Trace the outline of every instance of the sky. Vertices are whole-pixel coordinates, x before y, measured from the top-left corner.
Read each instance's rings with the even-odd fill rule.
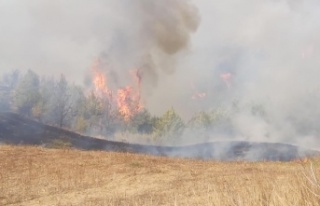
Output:
[[[262,119],[252,115],[245,108],[232,120],[238,131],[237,135],[253,140],[264,140],[271,135],[271,139],[311,145],[317,141],[319,132],[317,128],[320,115],[319,103],[320,99],[319,67],[320,25],[320,2],[316,0],[247,0],[243,1],[173,0],[154,1],[146,0],[98,0],[86,1],[80,0],[58,1],[28,0],[1,0],[0,5],[0,73],[11,71],[15,69],[25,70],[30,69],[47,76],[64,74],[70,82],[88,86],[92,64],[98,59],[102,60],[104,70],[113,86],[119,88],[131,83],[130,72],[133,68],[142,68],[144,75],[142,79],[144,103],[153,114],[161,114],[173,106],[182,116],[189,117],[194,112],[209,109],[216,106],[228,105],[237,100],[244,108],[250,103],[263,104],[267,112],[268,119]],[[227,81],[223,80],[222,75],[229,75]]]

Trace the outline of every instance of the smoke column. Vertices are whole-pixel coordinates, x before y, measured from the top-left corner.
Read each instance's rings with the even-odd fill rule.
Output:
[[[105,62],[104,69],[108,71],[113,82],[117,86],[122,86],[128,83],[128,78],[124,78],[130,73],[129,71],[133,69],[139,69],[141,73],[142,85],[146,96],[152,95],[154,89],[163,76],[173,74],[177,67],[177,62],[181,57],[183,52],[189,49],[191,42],[191,34],[197,31],[200,20],[197,8],[188,1],[182,0],[169,0],[157,1],[140,0],[136,1],[125,1],[121,6],[123,12],[122,16],[125,17],[116,27],[110,45],[106,45],[106,49],[102,51],[100,58]]]

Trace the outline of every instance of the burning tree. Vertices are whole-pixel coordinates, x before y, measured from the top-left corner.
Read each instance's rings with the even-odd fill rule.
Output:
[[[135,70],[134,75],[134,80],[138,83],[136,88],[130,85],[128,85],[122,88],[117,88],[116,92],[110,89],[107,82],[107,75],[102,72],[102,64],[99,60],[95,62],[92,69],[93,71],[93,79],[94,91],[97,96],[101,99],[108,103],[108,107],[110,111],[114,109],[121,115],[124,121],[128,123],[138,113],[143,110],[143,106],[140,99],[141,71],[139,70]]]
[[[143,107],[138,96],[134,95],[133,92],[132,87],[128,86],[127,87],[119,89],[118,88],[117,103],[119,113],[123,116],[123,117],[126,122],[130,121],[133,117],[143,109]]]

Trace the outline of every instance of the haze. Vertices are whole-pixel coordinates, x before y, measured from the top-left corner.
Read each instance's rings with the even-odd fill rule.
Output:
[[[320,112],[319,108],[320,98],[319,68],[320,20],[320,2],[315,0],[274,0],[256,1],[252,0],[240,1],[235,0],[225,1],[185,1],[181,0],[169,1],[126,0],[120,1],[113,0],[75,1],[49,1],[31,0],[25,1],[0,1],[0,69],[2,73],[17,69],[24,70],[31,69],[43,75],[59,75],[63,73],[72,82],[86,86],[92,63],[98,58],[102,58],[107,64],[111,64],[110,74],[115,73],[112,82],[118,87],[130,82],[128,76],[130,68],[143,66],[147,67],[143,81],[143,94],[144,102],[148,109],[156,114],[161,114],[172,106],[183,116],[188,117],[194,112],[208,109],[218,106],[228,107],[236,101],[241,109],[232,120],[236,129],[236,137],[259,141],[281,141],[307,146],[318,147],[318,143]],[[266,114],[264,118],[257,117],[248,112],[246,105],[253,103],[263,105]],[[157,23],[162,26],[159,33],[149,31]],[[224,74],[230,74],[229,85],[220,77]],[[195,94],[203,93],[206,97],[192,98]]]

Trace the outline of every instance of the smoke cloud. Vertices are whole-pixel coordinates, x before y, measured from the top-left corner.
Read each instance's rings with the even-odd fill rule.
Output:
[[[320,33],[320,2],[315,0],[272,0],[260,1],[248,0],[242,3],[236,0],[224,1],[210,1],[164,0],[160,1],[140,0],[134,1],[130,0],[118,1],[114,0],[74,1],[45,1],[36,0],[24,1],[13,0],[0,2],[0,54],[1,58],[0,65],[1,71],[16,69],[32,69],[42,74],[55,75],[62,73],[74,81],[82,83],[95,59],[100,58],[103,62],[103,68],[114,87],[121,87],[131,82],[130,69],[142,69],[143,100],[147,108],[154,114],[161,114],[172,106],[186,119],[196,112],[218,107],[222,107],[232,112],[231,121],[233,129],[228,131],[224,129],[214,130],[208,135],[207,140],[222,139],[229,138],[256,141],[285,142],[310,147],[319,147],[320,87],[319,77]],[[252,105],[258,105],[264,115],[258,115],[252,111]],[[194,141],[194,133],[186,133],[185,143]]]
[[[190,60],[199,70],[204,72],[208,77],[197,79],[200,88],[210,84],[212,85],[208,90],[208,97],[205,101],[227,107],[236,101],[239,110],[234,113],[231,120],[234,127],[233,138],[245,139],[255,141],[284,142],[318,148],[319,129],[317,125],[319,121],[319,101],[320,83],[317,79],[320,73],[318,56],[320,39],[316,37],[320,31],[319,14],[318,10],[320,3],[316,1],[280,1],[266,1],[262,2],[248,1],[240,3],[236,1],[220,2],[199,2],[199,8],[203,20],[194,42],[196,46],[194,59]],[[221,73],[228,73],[232,75],[230,79],[231,87],[220,88],[224,82],[218,79]],[[263,106],[263,115],[257,115],[252,113],[252,104]]]

